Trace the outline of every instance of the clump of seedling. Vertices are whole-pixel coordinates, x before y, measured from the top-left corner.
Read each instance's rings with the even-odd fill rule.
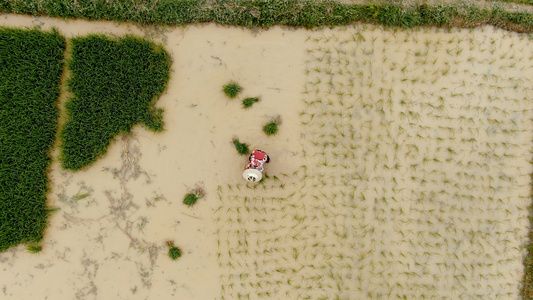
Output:
[[[195,204],[197,200],[204,197],[205,193],[202,188],[196,188],[196,189],[185,195],[183,202],[185,204],[189,206],[191,206]]]
[[[226,95],[230,98],[232,99],[235,98],[242,89],[243,88],[236,83],[234,81],[223,86],[223,90]]]
[[[175,246],[173,241],[167,241],[166,243],[169,248],[169,252],[168,253],[169,257],[173,260],[175,260],[180,257],[182,253],[180,248],[179,248]]]
[[[250,107],[255,103],[259,101],[259,98],[257,97],[249,97],[251,98],[247,98],[242,101],[243,107],[245,109]]]
[[[242,155],[248,155],[250,151],[249,148],[249,144],[245,143],[241,143],[238,139],[239,138],[233,138],[233,140],[232,141],[238,153]]]
[[[268,123],[264,125],[263,130],[266,135],[275,135],[278,131],[278,125],[282,124],[281,123],[281,120],[279,116],[277,116],[269,121]]]
[[[42,246],[35,244],[32,244],[28,245],[26,249],[27,249],[28,252],[33,253],[38,253],[42,251]]]

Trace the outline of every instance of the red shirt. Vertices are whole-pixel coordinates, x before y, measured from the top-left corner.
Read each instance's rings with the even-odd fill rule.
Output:
[[[266,153],[259,150],[255,150],[250,156],[249,158],[250,162],[246,167],[246,169],[252,168],[257,169],[259,169],[259,171],[262,171],[263,164],[267,161],[267,155]]]

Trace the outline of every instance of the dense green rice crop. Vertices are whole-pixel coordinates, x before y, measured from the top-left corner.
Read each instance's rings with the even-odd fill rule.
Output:
[[[170,57],[163,48],[138,38],[130,36],[114,39],[101,35],[92,35],[72,39],[72,57],[68,64],[72,74],[67,85],[74,96],[66,104],[68,118],[61,133],[62,143],[62,153],[61,157],[63,168],[77,170],[91,163],[104,154],[111,140],[121,132],[129,132],[134,125],[141,123],[150,129],[156,131],[162,130],[162,110],[154,106],[155,98],[164,91],[169,77]]]
[[[50,162],[49,152],[54,142],[56,132],[58,112],[56,101],[59,95],[59,86],[62,69],[62,63],[65,41],[55,30],[44,32],[37,30],[28,30],[0,28],[0,176],[0,252],[20,243],[33,242],[38,243],[43,236],[47,215],[50,211],[46,206],[47,180],[47,168]]]

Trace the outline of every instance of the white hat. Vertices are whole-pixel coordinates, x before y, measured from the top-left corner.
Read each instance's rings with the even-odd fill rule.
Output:
[[[250,182],[259,182],[262,178],[262,174],[259,170],[255,169],[246,169],[243,173],[243,178],[246,180]]]

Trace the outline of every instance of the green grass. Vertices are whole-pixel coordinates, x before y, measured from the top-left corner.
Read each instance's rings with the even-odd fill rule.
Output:
[[[225,25],[268,28],[277,25],[309,28],[321,26],[340,25],[362,22],[381,24],[391,26],[411,27],[416,26],[468,27],[486,25],[492,25],[505,29],[522,32],[533,32],[533,14],[522,12],[508,12],[501,9],[483,9],[475,7],[464,9],[465,4],[442,5],[430,6],[423,4],[405,9],[389,4],[346,4],[334,1],[281,0],[233,0],[219,1],[197,0],[132,0],[112,1],[100,0],[84,1],[62,0],[28,0],[22,1],[0,0],[0,12],[55,16],[63,17],[137,22],[143,24],[181,25],[212,22]],[[475,17],[481,15],[485,16],[481,20]]]
[[[62,70],[62,63],[66,40],[55,31],[45,32],[34,30],[28,30],[0,28],[0,177],[0,252],[21,243],[40,243],[47,223],[47,215],[52,211],[46,206],[47,180],[47,169],[51,161],[49,154],[55,139],[57,125],[58,111],[56,104],[60,91],[59,87]]]
[[[74,96],[66,103],[67,120],[60,134],[62,140],[61,159],[63,168],[74,170],[80,169],[92,163],[99,157],[105,154],[110,141],[120,133],[129,132],[133,126],[140,123],[154,131],[163,130],[162,109],[155,108],[155,100],[165,89],[169,77],[170,57],[162,47],[132,36],[114,39],[101,35],[92,35],[72,39],[72,57],[67,64],[72,74],[68,81],[68,87]]]
[[[234,138],[232,141],[238,153],[242,155],[248,155],[250,152],[249,148],[249,144],[245,143],[241,143],[237,138]]]
[[[227,96],[232,99],[235,98],[242,89],[243,88],[236,83],[234,81],[223,86],[223,91],[226,95]]]
[[[243,107],[244,108],[248,108],[252,106],[255,103],[259,101],[259,98],[257,97],[250,97],[252,98],[247,98],[242,101]]]

